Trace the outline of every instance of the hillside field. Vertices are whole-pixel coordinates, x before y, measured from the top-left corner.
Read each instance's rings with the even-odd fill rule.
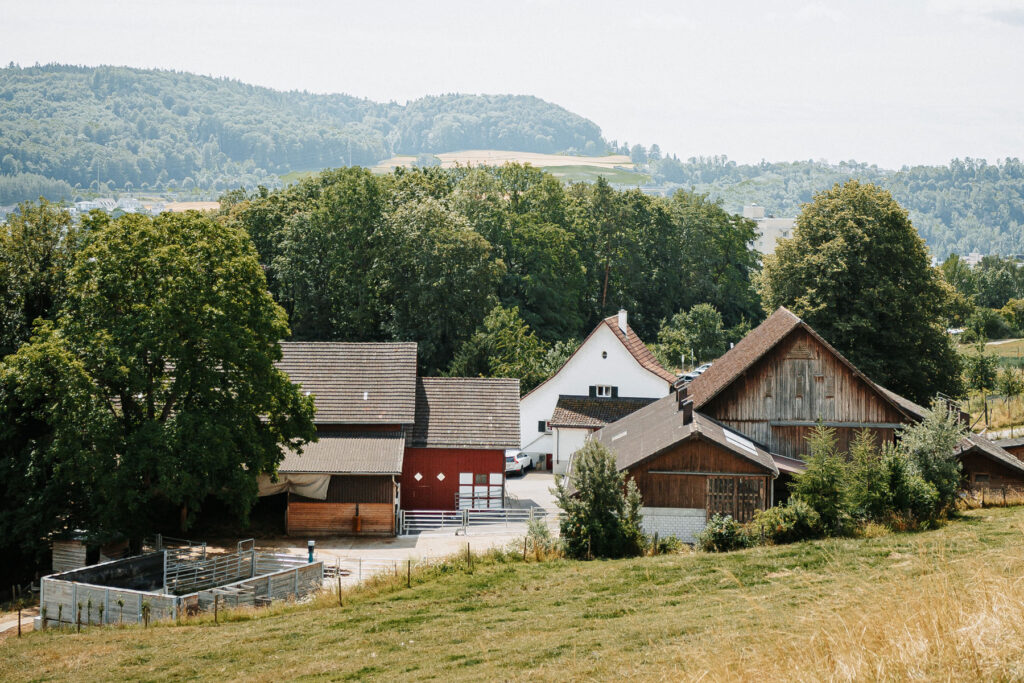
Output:
[[[79,634],[45,631],[1,643],[0,679],[13,681],[51,679],[218,679],[285,680],[299,677],[338,680],[581,680],[630,678],[636,680],[897,680],[912,679],[1005,680],[1024,677],[1024,582],[1019,581],[1024,555],[1024,508],[972,510],[939,530],[761,548],[720,555],[697,553],[616,561],[524,563],[519,552],[479,559],[471,574],[461,559],[414,577],[413,588],[405,588],[404,577],[346,594],[344,608],[328,593],[311,605],[281,605],[262,612],[236,612],[216,626],[210,616],[148,628],[93,628]]]

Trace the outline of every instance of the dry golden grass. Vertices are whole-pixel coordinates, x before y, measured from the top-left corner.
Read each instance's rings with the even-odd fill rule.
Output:
[[[263,611],[241,611],[223,615],[228,621],[214,626],[211,617],[152,628],[91,629],[81,634],[38,633],[0,645],[0,680],[63,679],[224,679],[279,680],[303,677],[338,680],[712,680],[1011,680],[1024,678],[1024,508],[970,510],[940,529],[915,534],[877,533],[868,538],[820,541],[716,555],[693,553],[608,562],[522,562],[521,554],[496,552],[477,561],[471,574],[461,559],[423,570],[409,590],[403,578],[382,578],[366,589],[345,594],[345,606],[337,607],[337,594],[324,594],[308,605],[278,605]]]

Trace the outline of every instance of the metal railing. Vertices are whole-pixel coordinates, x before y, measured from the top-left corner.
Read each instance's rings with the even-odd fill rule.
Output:
[[[430,530],[449,529],[465,532],[468,527],[525,525],[530,522],[539,520],[549,524],[557,523],[561,511],[535,507],[528,508],[506,508],[470,509],[450,511],[430,510],[399,510],[399,528],[401,536]]]

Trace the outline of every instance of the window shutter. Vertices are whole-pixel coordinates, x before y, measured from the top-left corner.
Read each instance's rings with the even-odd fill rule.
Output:
[[[541,420],[539,421],[538,422],[538,432],[542,433],[546,431],[545,426],[546,428],[546,421],[542,420]]]
[[[592,385],[590,386],[589,387],[589,397],[596,397],[597,395],[597,389],[596,385]]]
[[[616,386],[612,386],[612,391],[611,395],[614,399],[618,397],[618,387]]]

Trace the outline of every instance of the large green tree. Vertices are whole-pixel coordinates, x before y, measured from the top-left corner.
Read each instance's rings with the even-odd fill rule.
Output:
[[[960,361],[944,328],[950,289],[930,263],[928,251],[906,214],[889,193],[873,185],[852,181],[818,194],[801,212],[792,239],[781,239],[773,255],[766,256],[760,284],[765,309],[785,306],[802,318],[863,371],[878,382],[919,402],[927,402],[937,391],[960,395]]]
[[[80,245],[81,228],[73,223],[69,212],[44,200],[38,203],[24,202],[0,227],[0,358],[14,351],[30,337],[33,323],[38,319],[53,318],[64,294],[64,281],[73,256]]]
[[[185,523],[210,495],[244,518],[257,495],[256,476],[274,471],[285,446],[298,447],[313,436],[312,404],[273,363],[280,358],[279,340],[289,335],[284,313],[267,292],[266,281],[247,235],[195,213],[157,216],[128,215],[98,229],[76,256],[67,276],[66,300],[55,322],[41,325],[35,338],[5,360],[0,371],[0,423],[4,457],[19,463],[13,479],[4,481],[11,490],[42,485],[30,494],[44,501],[65,495],[61,517],[98,535],[123,534],[136,541],[166,520],[168,510],[179,511]],[[62,520],[44,516],[50,531],[57,531]]]
[[[545,372],[548,349],[520,316],[517,308],[508,309],[498,305],[488,314],[481,327],[460,348],[448,370],[448,375],[459,376],[510,377],[520,379],[520,391],[525,394],[547,377]]]
[[[722,316],[711,304],[697,304],[688,311],[675,314],[672,318],[664,322],[659,332],[657,350],[662,362],[667,367],[675,367],[685,355],[688,365],[696,365],[700,363],[713,360],[723,354],[726,349],[727,333],[723,326]]]

